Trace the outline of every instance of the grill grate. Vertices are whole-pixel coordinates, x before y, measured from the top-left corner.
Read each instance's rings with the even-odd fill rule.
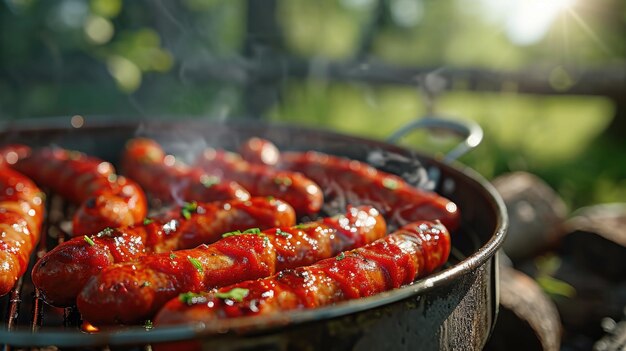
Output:
[[[42,226],[41,239],[31,258],[26,274],[18,280],[10,293],[0,299],[0,315],[5,325],[4,329],[9,331],[20,330],[29,330],[35,334],[40,328],[51,327],[81,332],[82,320],[76,307],[60,308],[51,306],[45,303],[41,297],[40,292],[33,285],[30,273],[35,262],[53,248],[71,237],[68,233],[70,221],[75,210],[74,206],[64,201],[60,196],[46,192],[50,196],[46,196],[46,215]],[[8,344],[2,344],[2,351],[25,350],[22,348],[15,348]],[[32,348],[29,350],[61,350],[57,347],[51,346],[42,348]],[[130,350],[151,350],[150,345],[146,346]],[[93,350],[111,350],[108,346]]]

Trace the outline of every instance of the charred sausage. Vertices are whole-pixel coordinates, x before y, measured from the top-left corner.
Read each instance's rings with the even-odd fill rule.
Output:
[[[234,180],[242,185],[254,196],[272,196],[284,200],[294,207],[298,215],[312,214],[318,212],[323,203],[323,194],[319,186],[312,180],[297,172],[285,171],[280,171],[265,165],[249,163],[241,158],[238,154],[222,150],[208,149],[202,153],[196,164],[209,174]]]
[[[155,198],[166,202],[179,201],[194,201],[205,202],[235,199],[246,200],[250,198],[248,191],[234,181],[220,178],[214,175],[209,175],[199,169],[189,167],[176,161],[174,157],[166,154],[158,143],[152,139],[142,138],[136,138],[128,141],[122,160],[122,166],[126,174],[137,182]]]
[[[32,178],[38,184],[49,188],[67,199],[80,205],[73,219],[73,235],[80,235],[88,234],[109,227],[115,227],[133,224],[142,221],[147,212],[147,204],[143,191],[137,184],[130,180],[115,174],[115,169],[110,163],[77,151],[71,151],[59,148],[44,148],[32,152],[26,157],[20,159],[12,166],[17,170]]]
[[[321,259],[334,256],[339,252],[371,242],[383,236],[386,231],[385,221],[373,207],[350,208],[346,214],[293,227],[282,227],[267,230],[225,234],[223,239],[209,246],[204,245],[194,249],[168,253],[143,256],[135,262],[111,266],[89,280],[77,298],[77,305],[83,317],[95,326],[117,323],[129,324],[136,323],[152,317],[163,304],[180,293],[191,291],[199,292],[245,280],[269,276],[280,270],[310,264]]]
[[[355,205],[368,204],[380,209],[389,222],[400,226],[412,222],[420,220],[439,220],[450,230],[455,230],[460,224],[460,213],[455,203],[433,192],[426,191],[412,186],[400,177],[379,170],[363,162],[316,152],[282,152],[279,167],[285,169],[302,173],[316,182],[325,190],[325,196],[329,202],[340,198],[344,202]]]
[[[410,224],[387,236],[361,248],[342,253],[334,258],[323,260],[313,265],[284,271],[265,279],[251,280],[220,288],[211,292],[202,294],[186,293],[168,302],[156,316],[155,325],[183,324],[193,322],[215,323],[215,320],[245,316],[268,315],[290,310],[314,308],[352,299],[369,296],[393,289],[413,282],[416,278],[429,274],[446,262],[450,251],[450,237],[445,227],[439,223],[428,222],[424,221]]]
[[[74,238],[61,244],[42,257],[33,267],[32,276],[33,282],[39,290],[47,303],[57,306],[67,306],[73,304],[77,295],[88,279],[106,267],[116,263],[132,261],[147,253],[193,248],[200,244],[213,242],[221,238],[222,233],[235,230],[242,230],[252,227],[268,228],[278,226],[287,226],[295,224],[295,214],[292,208],[282,201],[263,198],[253,198],[247,201],[233,200],[221,203],[189,204],[165,214],[161,218],[147,219],[140,225],[113,229],[107,228],[94,235]]]
[[[44,195],[30,179],[8,167],[9,163],[0,155],[0,296],[4,295],[10,291],[17,281],[26,271],[31,254],[40,238],[40,232],[44,214]]]

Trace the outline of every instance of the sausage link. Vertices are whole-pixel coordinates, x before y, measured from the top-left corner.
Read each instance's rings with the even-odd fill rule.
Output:
[[[249,163],[241,158],[238,154],[216,149],[206,149],[197,160],[197,165],[209,174],[233,180],[241,184],[254,196],[272,196],[284,200],[294,207],[298,215],[312,214],[318,212],[324,202],[322,191],[316,183],[300,173],[288,171],[280,171],[265,165]]]
[[[439,223],[423,221],[410,224],[387,236],[361,248],[345,252],[334,258],[323,260],[313,265],[284,271],[265,279],[251,280],[217,289],[211,292],[199,294],[190,293],[182,294],[167,303],[156,316],[155,325],[183,324],[193,322],[215,323],[219,319],[247,316],[268,315],[290,310],[315,308],[347,300],[370,296],[408,284],[442,266],[447,260],[450,250],[450,238],[447,229]]]
[[[111,266],[89,280],[77,298],[77,305],[84,319],[95,325],[104,325],[116,323],[130,324],[140,322],[153,316],[163,304],[180,293],[188,291],[203,291],[245,280],[266,277],[280,270],[311,264],[323,258],[331,257],[344,250],[371,242],[383,236],[386,231],[385,221],[373,207],[350,208],[346,214],[293,227],[281,227],[258,232],[225,234],[223,239],[211,245],[204,245],[191,250],[143,256],[138,261]]]
[[[112,229],[107,228],[94,235],[73,238],[61,244],[42,257],[33,267],[32,276],[33,282],[40,290],[46,302],[56,306],[69,306],[75,302],[76,297],[88,279],[110,265],[116,263],[133,261],[148,253],[192,248],[203,243],[211,243],[221,238],[222,233],[235,230],[242,230],[252,227],[269,228],[277,226],[287,226],[295,224],[295,214],[292,208],[282,201],[263,198],[254,198],[247,201],[232,200],[226,202],[189,205],[171,211],[158,218],[144,220],[143,224]]]
[[[239,146],[239,153],[243,159],[251,163],[272,166],[276,166],[280,159],[280,151],[273,143],[268,140],[256,137],[252,137]]]
[[[7,294],[13,287],[15,283],[26,271],[31,254],[40,238],[40,232],[44,214],[44,195],[30,179],[8,167],[9,162],[0,155],[0,296]]]
[[[28,156],[17,161],[13,167],[31,178],[37,183],[48,188],[71,201],[80,205],[73,219],[73,235],[80,235],[88,234],[109,227],[115,227],[134,224],[142,220],[147,212],[147,203],[142,189],[131,180],[116,175],[114,167],[110,163],[94,157],[88,156],[84,153],[57,148],[44,148],[33,152]]]
[[[159,144],[155,140],[144,138],[136,138],[128,141],[122,160],[122,164],[125,174],[134,179],[155,198],[167,202],[197,201],[202,202],[228,200],[232,199],[247,200],[251,197],[247,190],[234,181],[222,179],[215,176],[210,176],[199,169],[189,167],[177,162],[173,156],[167,156]]]
[[[380,209],[389,222],[399,226],[420,220],[440,220],[450,231],[458,228],[460,221],[460,213],[455,203],[433,192],[426,191],[412,186],[400,177],[379,170],[362,162],[312,151],[310,152],[282,152],[279,167],[285,169],[302,173],[320,185],[325,191],[324,195],[328,202],[338,199],[353,205],[368,204]]]

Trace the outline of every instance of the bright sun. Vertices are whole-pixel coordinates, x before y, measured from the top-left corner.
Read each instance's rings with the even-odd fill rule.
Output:
[[[574,4],[576,0],[483,0],[487,10],[504,22],[505,31],[510,40],[515,43],[521,45],[529,45],[537,42],[542,39],[554,21],[562,12],[570,9]]]

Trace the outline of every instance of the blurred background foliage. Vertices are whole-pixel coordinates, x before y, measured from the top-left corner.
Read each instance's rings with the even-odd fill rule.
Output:
[[[626,46],[626,6],[624,0],[317,0],[274,0],[270,1],[218,0],[146,1],[101,0],[0,0],[0,117],[4,120],[80,115],[129,115],[139,119],[196,117],[222,119],[248,116],[331,129],[381,139],[415,118],[432,113],[477,121],[485,130],[485,143],[461,160],[489,178],[514,170],[528,170],[546,179],[573,208],[594,203],[626,200],[626,160],[624,131],[626,82],[618,82],[611,92],[589,86],[583,95],[569,90],[582,84],[585,73],[599,70],[603,75],[624,77]],[[369,70],[369,64],[416,68],[433,73],[465,70],[499,88],[485,88],[462,79],[442,82],[447,88],[423,87],[423,76],[415,77],[415,84],[378,84],[364,80],[335,79],[324,67],[339,62],[354,70]],[[519,81],[491,77],[499,72],[537,75],[545,79],[546,88],[519,90]],[[403,141],[409,145],[428,150],[446,149],[450,144],[420,133]],[[288,60],[305,61],[306,74],[298,76],[279,71]],[[277,68],[278,73],[263,81],[249,71],[264,74],[264,67]],[[255,98],[262,103],[250,104]]]

